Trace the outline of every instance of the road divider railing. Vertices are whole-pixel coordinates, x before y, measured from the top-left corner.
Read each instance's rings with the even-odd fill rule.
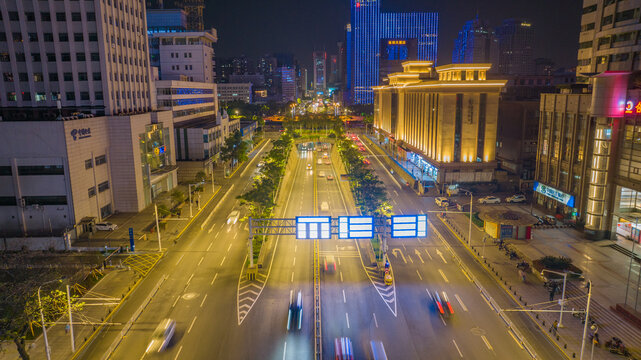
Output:
[[[434,226],[430,220],[428,220],[429,226],[441,241],[451,255],[453,260],[476,286],[478,289],[481,296],[486,302],[491,309],[495,312],[504,323],[517,345],[527,352],[532,359],[537,359],[538,357],[531,346],[524,337],[505,314],[493,298],[480,283],[480,282],[453,250],[438,230]]]

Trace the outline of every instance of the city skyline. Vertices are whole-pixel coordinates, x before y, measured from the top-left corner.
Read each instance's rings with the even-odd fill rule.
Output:
[[[254,1],[240,3],[205,0],[204,22],[206,28],[216,27],[221,38],[216,48],[217,56],[230,57],[245,55],[252,58],[257,58],[266,53],[279,52],[293,52],[303,66],[311,69],[313,50],[326,51],[331,55],[336,49],[336,42],[345,40],[344,28],[350,18],[349,0],[330,0],[322,7],[317,8],[313,12],[292,0],[281,1],[276,4]],[[407,0],[383,0],[381,10],[386,12],[437,11],[440,21],[438,32],[438,52],[437,65],[450,63],[455,40],[462,26],[477,15],[492,28],[499,26],[504,19],[518,17],[528,18],[536,28],[535,57],[551,58],[559,67],[576,67],[577,42],[580,28],[581,2],[559,3],[549,0],[533,3],[514,3],[497,0],[483,2],[483,8],[478,8],[478,1],[474,0],[453,3],[417,3]],[[545,41],[552,37],[559,40],[554,42]],[[241,26],[237,25],[240,18],[244,19]],[[572,17],[565,14],[577,14]],[[269,31],[260,30],[269,27]],[[550,8],[557,9],[550,13]]]

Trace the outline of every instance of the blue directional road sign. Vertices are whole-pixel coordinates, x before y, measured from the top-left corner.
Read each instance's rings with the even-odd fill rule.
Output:
[[[296,217],[296,235],[297,239],[331,239],[331,217],[323,216],[316,217],[312,216],[310,217]]]
[[[427,215],[399,215],[391,217],[391,237],[394,238],[423,237],[427,237]]]
[[[342,216],[338,217],[339,233],[339,239],[345,239],[368,238],[373,238],[374,234],[374,219],[370,216]]]

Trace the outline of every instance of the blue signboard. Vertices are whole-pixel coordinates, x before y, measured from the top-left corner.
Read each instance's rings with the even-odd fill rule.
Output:
[[[342,216],[338,217],[339,233],[339,238],[342,239],[371,238],[374,236],[374,219],[370,216]]]
[[[394,238],[421,237],[427,237],[427,215],[397,215],[391,217],[391,237]]]
[[[323,216],[296,217],[296,235],[297,239],[331,239],[331,217]]]
[[[575,202],[575,196],[568,194],[546,185],[538,182],[534,182],[534,191],[538,192],[544,195],[560,202],[570,207],[574,208]]]
[[[129,233],[130,247],[131,251],[135,251],[135,247],[134,238],[133,228],[131,226],[129,229]]]

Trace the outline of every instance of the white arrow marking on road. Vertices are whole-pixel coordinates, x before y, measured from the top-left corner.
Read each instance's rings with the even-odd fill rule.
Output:
[[[218,273],[216,273],[212,280],[210,284],[210,286],[213,285],[218,275]]]
[[[455,298],[457,299],[463,310],[467,312],[468,310],[467,308],[462,301],[458,294],[455,294]]]
[[[481,337],[484,342],[489,350],[492,351],[493,349],[493,348],[487,339],[484,335],[481,335]]]
[[[431,260],[433,260],[432,256],[430,254],[426,248],[425,251],[426,253],[430,259]]]
[[[207,297],[207,294],[206,294],[201,302],[200,307],[202,308]]]
[[[440,269],[438,270],[441,275],[447,284],[448,282],[449,284],[449,280],[446,277],[442,270]]]
[[[447,264],[447,262],[443,256],[442,252],[438,249],[436,251],[437,253],[441,258],[444,262],[445,263]]]
[[[399,253],[401,257],[405,264],[407,263],[406,259],[403,254],[401,250],[402,249],[396,248],[395,247],[392,251],[393,255],[397,258]]]
[[[424,280],[423,279],[418,270],[417,268],[416,272],[420,279],[420,280]]]
[[[348,313],[346,312],[345,314],[346,318],[347,328],[349,329],[350,327]]]
[[[187,333],[190,333],[197,318],[197,317],[196,315],[192,321]]]
[[[415,254],[417,255],[421,262],[422,263],[424,264],[424,262],[418,249],[415,249]]]
[[[181,351],[183,347],[182,345],[181,345],[174,359],[175,360],[177,360]]]
[[[377,318],[376,317],[375,313],[373,313],[373,317],[376,328],[378,328]]]
[[[461,351],[458,346],[454,339],[452,340],[461,358],[463,358],[463,353],[462,355]]]

